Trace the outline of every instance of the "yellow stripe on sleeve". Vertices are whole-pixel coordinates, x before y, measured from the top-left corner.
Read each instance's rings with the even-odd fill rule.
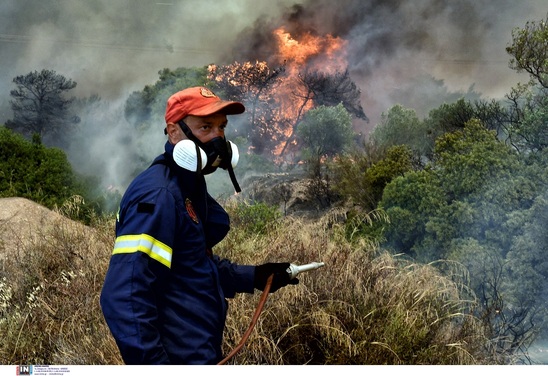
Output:
[[[146,234],[141,234],[139,235],[125,235],[117,237],[114,245],[113,254],[119,254],[139,252],[143,252],[153,259],[161,263],[169,268],[171,268],[172,250],[169,246]]]

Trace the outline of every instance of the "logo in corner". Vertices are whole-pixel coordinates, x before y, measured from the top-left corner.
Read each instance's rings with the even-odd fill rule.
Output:
[[[201,90],[201,95],[204,97],[209,98],[213,98],[217,96],[210,90],[202,87]]]
[[[199,223],[199,220],[194,208],[190,199],[186,198],[185,201],[185,206],[188,213],[191,219],[197,224]]]
[[[16,369],[16,375],[32,375],[33,373],[33,366],[31,365],[18,365]]]

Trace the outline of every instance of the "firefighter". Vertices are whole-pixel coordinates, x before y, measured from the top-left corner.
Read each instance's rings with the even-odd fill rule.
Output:
[[[237,191],[239,187],[232,171],[237,162],[237,147],[224,136],[228,115],[237,115],[246,111],[242,103],[222,100],[208,89],[201,87],[192,87],[173,94],[167,101],[164,132],[167,136],[164,153],[156,158],[151,166],[137,176],[127,189],[121,201],[116,223],[116,239],[101,294],[100,303],[106,321],[126,364],[217,364],[222,358],[222,340],[228,303],[226,299],[234,297],[236,293],[253,293],[255,289],[263,290],[269,275],[274,275],[270,293],[289,284],[297,284],[299,279],[290,279],[287,270],[289,263],[268,263],[260,265],[239,265],[214,254],[211,249],[227,235],[230,223],[228,214],[208,193],[204,176],[220,168],[228,170]]]

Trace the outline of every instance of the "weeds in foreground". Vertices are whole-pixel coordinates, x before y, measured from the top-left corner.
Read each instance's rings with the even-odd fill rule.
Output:
[[[4,257],[0,262],[0,338],[0,364],[116,364],[121,362],[116,345],[104,322],[99,304],[99,296],[113,244],[113,222],[103,219],[104,224],[97,223],[97,227],[110,231],[101,231],[64,219],[49,220],[43,217],[43,226],[32,242],[20,245],[10,249],[0,249]]]
[[[270,295],[257,325],[245,346],[230,362],[241,364],[493,364],[481,326],[475,318],[469,315],[474,303],[468,296],[465,285],[440,275],[435,267],[414,263],[378,250],[371,241],[355,238],[349,242],[343,228],[333,221],[337,216],[327,216],[309,223],[297,218],[261,215],[267,230],[261,234],[252,234],[248,228],[234,227],[228,237],[216,247],[215,252],[236,262],[250,264],[285,261],[302,264],[314,261],[325,261],[326,267],[299,276],[299,286],[289,286]],[[99,296],[114,241],[113,220],[95,220],[93,229],[65,220],[43,227],[35,242],[12,249],[0,249],[6,257],[0,261],[0,364],[122,364],[119,353],[104,321],[99,304]],[[237,344],[248,327],[259,298],[258,294],[242,294],[231,300],[225,335],[224,352],[228,353]],[[234,207],[228,206],[228,210],[235,216]]]
[[[327,215],[322,220],[305,222],[296,218],[278,219],[277,226],[264,236],[243,239],[237,228],[218,246],[217,253],[240,263],[256,264],[264,262],[290,262],[302,264],[314,261],[325,261],[325,267],[299,276],[300,283],[280,290],[270,295],[255,330],[245,347],[231,362],[240,364],[494,364],[480,321],[468,314],[475,304],[464,282],[442,276],[434,266],[418,264],[380,250],[368,239],[347,241],[344,226],[332,222],[333,216]],[[239,295],[231,302],[225,335],[225,353],[236,345],[247,328],[259,296]]]

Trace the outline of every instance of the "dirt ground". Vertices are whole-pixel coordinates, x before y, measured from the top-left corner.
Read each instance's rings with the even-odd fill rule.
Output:
[[[6,253],[36,242],[39,239],[44,239],[44,234],[49,233],[53,226],[58,226],[63,222],[68,223],[73,221],[43,206],[24,198],[12,197],[14,198],[0,198],[0,258],[4,257]]]

